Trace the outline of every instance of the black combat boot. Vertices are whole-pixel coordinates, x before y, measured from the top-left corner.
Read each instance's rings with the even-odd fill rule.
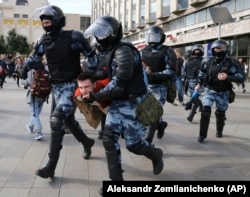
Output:
[[[153,173],[156,175],[160,174],[163,169],[164,165],[163,160],[163,151],[159,148],[155,148],[151,146],[146,146],[143,144],[139,144],[137,145],[129,148],[127,149],[135,154],[139,155],[143,155],[150,159],[152,161],[153,167]]]
[[[197,139],[199,143],[203,143],[207,136],[208,129],[210,121],[211,111],[211,107],[208,106],[204,106],[202,112],[201,111],[200,127],[199,135],[198,139]]]
[[[201,109],[202,104],[199,98],[195,98],[197,99],[193,101],[192,104],[191,110],[188,117],[187,118],[188,121],[191,122],[192,122],[193,119],[196,113],[198,106],[200,108],[199,111],[203,109]]]
[[[36,171],[36,174],[42,178],[48,178],[50,177],[51,179],[54,178],[55,171],[59,157],[60,151],[62,148],[62,141],[64,133],[63,129],[62,131],[52,131],[51,134],[50,147],[49,160],[45,167],[40,169]]]
[[[148,126],[147,137],[144,139],[147,141],[151,144],[153,140],[155,132],[158,126],[158,122],[157,124],[155,124]]]
[[[87,136],[83,131],[78,122],[74,119],[67,119],[65,122],[65,124],[67,127],[71,132],[76,139],[83,145],[84,149],[83,158],[85,159],[89,159],[89,156],[90,158],[92,152],[91,149],[94,144],[95,141],[92,139],[87,137]]]
[[[188,121],[191,122],[192,122],[193,118],[196,113],[197,105],[195,104],[193,104],[188,117],[187,118]]]
[[[160,121],[162,122],[159,122],[157,128],[158,130],[157,135],[158,139],[160,139],[164,136],[164,132],[166,128],[168,125],[168,123],[164,121]]]
[[[215,112],[216,120],[216,131],[217,129],[216,133],[216,137],[218,138],[222,138],[223,136],[223,134],[222,134],[225,123],[225,118],[226,120],[225,113],[224,111],[217,111]]]

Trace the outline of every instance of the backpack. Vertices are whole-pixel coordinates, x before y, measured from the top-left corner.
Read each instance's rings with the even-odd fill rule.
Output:
[[[33,73],[33,75],[30,89],[31,93],[31,95],[42,98],[48,98],[48,97],[51,92],[52,87],[50,81],[49,72],[47,70],[43,69],[41,70],[35,70]]]

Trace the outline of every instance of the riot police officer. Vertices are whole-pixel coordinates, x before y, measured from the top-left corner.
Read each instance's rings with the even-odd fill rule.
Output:
[[[80,53],[83,53],[87,58],[88,56],[90,62],[97,64],[94,50],[90,46],[88,42],[84,37],[82,33],[74,30],[68,31],[64,31],[63,28],[65,25],[65,17],[63,12],[59,7],[53,5],[37,8],[34,12],[34,16],[38,16],[41,20],[42,26],[46,33],[39,39],[35,45],[34,50],[31,57],[28,58],[22,72],[22,78],[26,78],[26,72],[32,68],[39,69],[39,67],[41,58],[45,53],[52,83],[53,89],[53,93],[55,105],[52,108],[50,119],[51,134],[49,156],[49,160],[46,166],[36,171],[37,175],[43,178],[54,178],[55,169],[58,161],[64,134],[64,126],[66,126],[74,136],[84,147],[84,159],[88,159],[91,154],[91,148],[94,144],[94,140],[87,137],[87,136],[83,131],[79,124],[75,119],[74,113],[75,111],[75,105],[73,101],[74,92],[77,87],[76,79],[81,71],[80,60]]]
[[[144,68],[147,74],[148,80],[148,90],[155,96],[163,107],[165,103],[167,98],[167,86],[170,80],[174,83],[176,83],[176,79],[175,70],[177,58],[175,52],[172,47],[164,45],[165,37],[164,31],[158,26],[152,26],[146,31],[146,35],[145,39],[148,45],[141,50],[141,57],[143,62]],[[157,136],[160,140],[163,136],[168,123],[162,120],[162,117],[157,124],[151,125],[148,128],[148,133],[146,139],[148,142],[152,143],[154,135],[156,130],[158,129]]]
[[[198,140],[199,143],[203,143],[206,138],[211,116],[211,110],[214,103],[216,108],[215,112],[216,122],[216,137],[219,138],[223,137],[223,131],[225,124],[226,117],[225,115],[227,110],[229,106],[229,101],[230,91],[232,88],[232,82],[241,83],[245,78],[244,72],[241,67],[240,63],[236,59],[231,58],[227,55],[228,51],[228,45],[226,41],[222,39],[218,39],[213,42],[211,46],[212,53],[213,57],[209,58],[207,62],[203,63],[200,71],[198,77],[198,83],[195,89],[199,89],[201,84],[206,84],[204,95],[202,100],[203,108],[201,114],[200,124],[200,128]]]
[[[184,64],[184,71],[185,79],[188,84],[188,90],[190,95],[191,95],[189,103],[188,101],[185,108],[186,110],[190,110],[189,115],[187,118],[188,121],[192,122],[193,119],[197,109],[199,107],[201,112],[202,107],[202,103],[199,97],[201,95],[201,91],[194,95],[194,90],[197,83],[199,71],[201,67],[201,64],[203,60],[204,50],[203,46],[199,44],[196,44],[192,47],[191,52],[191,57],[187,59],[187,60]]]
[[[99,62],[98,68],[101,64],[105,64],[110,82],[98,93],[88,95],[87,97],[89,101],[111,99],[111,104],[107,113],[105,125],[103,133],[103,144],[106,154],[109,176],[112,181],[123,180],[121,161],[121,154],[119,142],[119,138],[123,132],[124,134],[125,143],[128,150],[133,153],[139,155],[143,155],[151,160],[153,164],[153,173],[157,175],[163,170],[163,151],[159,148],[155,148],[152,146],[144,139],[146,128],[136,117],[136,105],[146,96],[147,88],[144,79],[143,69],[139,52],[134,46],[128,43],[122,43],[121,40],[123,35],[122,26],[114,17],[108,16],[103,16],[98,19],[84,32],[84,36],[88,38],[92,37],[96,39],[97,45],[98,56],[103,60]]]

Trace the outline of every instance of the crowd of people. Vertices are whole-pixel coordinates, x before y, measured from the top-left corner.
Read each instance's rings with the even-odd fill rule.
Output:
[[[1,69],[0,74],[0,88],[1,90],[4,86],[4,84],[6,77],[11,78],[15,81],[16,81],[18,87],[20,87],[20,73],[23,66],[26,58],[24,56],[20,56],[14,57],[14,55],[10,53],[11,54],[2,54],[0,58],[0,65]]]
[[[16,58],[12,67],[13,55],[8,55],[5,62],[1,57],[0,64],[6,71],[5,76],[14,77],[19,88],[19,78],[23,79],[23,85],[29,91],[33,70],[44,69],[43,57],[46,56],[46,65],[49,72],[52,86],[52,103],[50,118],[50,126],[51,130],[48,161],[46,165],[36,171],[36,175],[42,178],[53,178],[63,145],[63,139],[67,129],[83,147],[83,159],[90,159],[95,140],[88,137],[81,126],[75,118],[75,113],[77,106],[85,117],[90,126],[97,128],[101,123],[101,129],[99,137],[102,141],[105,152],[109,177],[113,181],[123,181],[122,158],[119,141],[120,137],[124,138],[127,150],[137,155],[146,156],[152,163],[152,171],[154,175],[161,174],[164,168],[163,152],[154,141],[154,135],[156,131],[158,139],[162,138],[169,123],[162,116],[157,123],[147,126],[143,125],[136,117],[136,107],[145,98],[148,93],[152,93],[163,107],[167,101],[169,90],[169,84],[174,82],[176,86],[176,99],[183,108],[190,111],[186,119],[191,123],[198,108],[200,113],[200,128],[198,138],[198,143],[203,143],[207,137],[212,108],[215,102],[216,132],[216,137],[223,138],[223,131],[226,119],[226,112],[229,106],[229,98],[233,83],[242,84],[243,92],[247,91],[243,85],[248,74],[248,66],[243,61],[244,69],[240,62],[228,56],[228,43],[222,39],[215,40],[211,45],[212,57],[204,58],[204,49],[201,44],[197,44],[192,47],[190,57],[184,59],[183,52],[178,48],[173,48],[164,44],[165,36],[163,29],[158,26],[151,26],[145,34],[146,46],[139,50],[130,43],[122,42],[123,30],[121,23],[115,18],[110,16],[101,17],[91,24],[83,33],[75,30],[63,30],[66,20],[63,12],[59,7],[51,5],[36,9],[34,13],[40,20],[45,33],[38,39],[31,54],[25,61],[20,57]],[[29,133],[36,133],[35,140],[43,139],[42,130],[42,125],[39,117],[41,113],[45,99],[39,98],[33,98],[27,93],[27,99],[32,117],[26,127]],[[80,54],[85,56],[84,69],[80,63]],[[188,92],[191,100],[184,104],[184,96]],[[89,40],[94,40],[94,47],[90,45]],[[0,80],[2,89],[5,79]],[[103,192],[101,187],[100,194]]]

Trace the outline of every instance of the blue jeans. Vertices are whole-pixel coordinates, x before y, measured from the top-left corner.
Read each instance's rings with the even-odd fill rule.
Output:
[[[176,77],[176,88],[179,102],[182,103],[183,103],[183,88],[182,77]]]
[[[29,103],[30,112],[31,114],[31,118],[29,122],[29,126],[32,127],[33,127],[33,131],[35,132],[37,131],[41,131],[42,129],[42,125],[40,119],[40,114],[42,110],[44,102],[44,98],[42,98],[34,97],[32,101],[32,102]]]

